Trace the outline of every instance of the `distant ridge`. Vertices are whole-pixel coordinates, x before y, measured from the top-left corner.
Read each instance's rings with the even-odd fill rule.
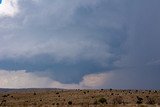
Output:
[[[63,90],[59,88],[22,88],[18,89],[12,88],[14,89],[8,88],[0,88],[0,93],[3,93],[8,92],[6,93],[11,92],[26,92],[39,91],[46,91],[59,90]]]

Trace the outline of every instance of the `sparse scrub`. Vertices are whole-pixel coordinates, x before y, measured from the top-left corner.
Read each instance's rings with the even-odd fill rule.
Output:
[[[147,102],[145,103],[153,105],[156,104],[155,99],[150,97],[148,97],[147,100]]]
[[[6,104],[6,100],[4,98],[1,102],[0,106],[3,106],[1,105],[5,106]]]
[[[120,96],[116,97],[113,99],[113,104],[120,104],[124,103],[123,98]]]
[[[135,103],[139,104],[142,104],[143,102],[143,98],[142,98],[138,96],[137,97],[137,102]]]
[[[100,90],[64,90],[63,92],[60,90],[45,90],[41,91],[33,90],[25,92],[24,91],[8,92],[2,93],[4,92],[0,92],[0,107],[11,107],[13,104],[13,107],[19,107],[26,106],[24,107],[30,106],[30,107],[34,106],[39,107],[73,107],[71,106],[80,107],[107,107],[105,106],[114,107],[135,107],[135,106],[139,107],[158,106],[160,105],[160,90],[156,90],[158,91],[152,90],[149,95],[149,90],[138,90],[138,92],[135,91],[137,90],[115,90],[117,89],[111,90],[113,91],[102,89],[103,90],[99,89]]]

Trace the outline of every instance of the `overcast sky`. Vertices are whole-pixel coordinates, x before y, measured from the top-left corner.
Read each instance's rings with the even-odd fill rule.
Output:
[[[2,0],[0,7],[0,88],[107,88],[130,89],[160,89],[160,41],[160,0]]]

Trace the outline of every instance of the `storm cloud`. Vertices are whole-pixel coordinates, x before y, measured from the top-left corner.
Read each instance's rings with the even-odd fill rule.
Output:
[[[7,0],[3,2],[0,7],[0,59],[0,69],[2,69],[4,75],[18,75],[19,71],[24,72],[24,78],[28,78],[28,74],[33,74],[38,78],[42,75],[48,79],[43,81],[51,85],[54,81],[55,81],[61,84],[59,87],[67,88],[70,83],[72,88],[128,88],[160,88],[158,85],[159,81],[158,76],[160,68],[160,51],[158,47],[160,45],[159,41],[160,37],[160,15],[158,11],[160,2],[156,0],[151,1],[147,0],[135,1],[127,0],[84,0],[86,1],[78,0],[44,0],[17,0],[13,1]],[[32,86],[49,87],[50,85],[44,86],[40,84],[36,86],[34,80]],[[9,72],[14,70],[14,73],[4,74],[5,72]],[[8,9],[13,10],[8,12]],[[83,85],[87,83],[87,86]],[[98,84],[102,84],[99,87]]]

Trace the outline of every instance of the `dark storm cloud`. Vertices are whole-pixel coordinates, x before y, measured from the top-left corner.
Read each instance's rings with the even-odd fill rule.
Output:
[[[2,35],[0,38],[0,68],[7,70],[26,70],[29,72],[35,72],[39,75],[40,74],[51,75],[49,77],[64,83],[71,83],[88,84],[85,86],[95,86],[89,82],[93,79],[98,83],[103,83],[111,77],[111,83],[109,86],[107,81],[105,86],[101,86],[106,88],[110,87],[121,88],[159,88],[157,85],[160,80],[155,76],[159,74],[160,56],[160,51],[158,47],[160,45],[159,41],[160,37],[160,15],[158,11],[160,2],[157,0],[150,1],[146,0],[137,1],[139,0],[130,1],[126,0],[84,0],[86,1],[78,0],[52,0],[54,1],[46,0],[45,1],[39,0],[34,0],[30,1],[26,0],[19,1],[19,13],[12,17],[1,18],[0,25],[0,34]],[[98,77],[102,79],[97,79]],[[87,75],[92,74],[94,75]]]
[[[53,1],[19,1],[19,6],[20,12],[13,18],[3,19],[3,23],[8,27],[2,28],[4,30],[0,32],[4,34],[1,40],[1,46],[3,45],[3,48],[1,47],[1,57],[2,61],[1,68],[16,69],[23,69],[31,71],[41,71],[50,70],[50,72],[57,72],[54,74],[62,74],[65,72],[73,72],[67,75],[76,74],[78,77],[80,73],[82,75],[93,72],[101,72],[104,68],[108,69],[112,68],[112,64],[115,60],[119,59],[119,55],[121,54],[121,46],[125,40],[127,36],[125,32],[125,16],[122,15],[125,14],[123,7],[123,3],[116,1],[110,2],[112,1],[95,0],[94,2],[89,0],[85,1],[62,1],[57,0]],[[31,61],[26,61],[26,59]],[[60,66],[59,68],[56,66]],[[65,69],[66,71],[62,70]]]
[[[160,73],[160,65],[159,61],[160,57],[160,52],[159,48],[160,42],[159,43],[160,38],[159,33],[160,35],[160,16],[159,11],[158,13],[160,1],[156,0],[151,1],[147,0],[143,0],[141,1],[135,0],[131,6],[130,14],[128,22],[129,24],[128,29],[129,27],[128,34],[128,39],[126,43],[125,49],[127,52],[127,54],[123,55],[122,56],[120,63],[117,63],[118,66],[122,67],[118,78],[126,78],[123,82],[119,83],[116,84],[115,87],[119,87],[124,88],[122,87],[131,88],[137,87],[135,88],[152,89],[158,89],[160,88],[158,84],[160,80],[158,76]],[[119,84],[124,84],[121,86],[117,84]]]

